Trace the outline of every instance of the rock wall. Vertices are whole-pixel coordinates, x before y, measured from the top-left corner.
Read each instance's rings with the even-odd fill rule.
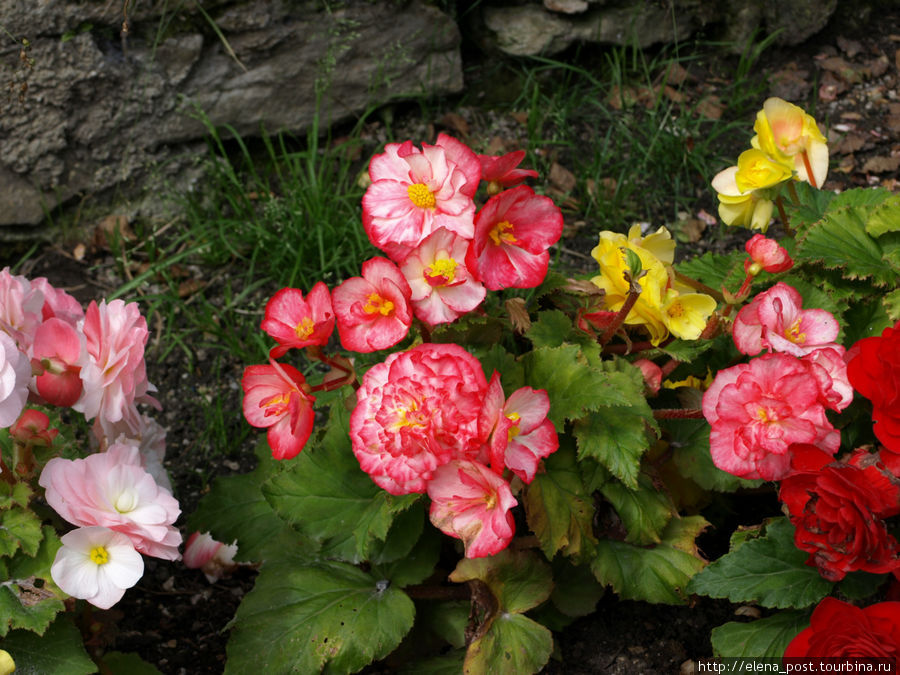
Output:
[[[155,0],[0,0],[0,71],[5,91],[0,97],[0,239],[42,222],[46,211],[75,198],[141,185],[150,171],[179,174],[203,148],[204,127],[192,113],[202,110],[214,125],[230,125],[243,135],[258,133],[263,123],[268,130],[305,131],[319,110],[323,123],[334,122],[391,99],[458,92],[463,86],[459,28],[449,16],[423,0],[205,0],[201,3]],[[636,39],[641,46],[687,38],[698,29],[714,23],[739,46],[756,28],[779,33],[781,43],[798,43],[824,26],[837,0],[612,0],[537,0],[510,2],[486,0],[459,14],[475,18],[484,47],[514,55],[555,54],[577,41],[625,44]]]

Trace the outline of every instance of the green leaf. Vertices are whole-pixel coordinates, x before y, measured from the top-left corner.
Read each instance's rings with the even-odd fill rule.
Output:
[[[816,603],[829,593],[833,584],[821,577],[815,567],[807,566],[808,553],[800,550],[794,545],[794,528],[786,518],[779,518],[768,524],[764,537],[748,541],[735,550],[712,563],[692,580],[688,591],[717,598],[727,598],[733,602],[753,602],[766,607],[783,608],[804,608]]]
[[[342,673],[354,672],[394,650],[411,627],[415,610],[411,600],[387,580],[379,579],[353,566],[338,562],[323,562],[312,564],[288,558],[264,565],[251,592],[246,595],[237,611],[227,649],[226,673],[253,673],[320,672],[327,664],[329,672]]]
[[[723,285],[734,290],[738,288],[744,279],[743,261],[748,256],[744,250],[740,248],[725,255],[720,254],[714,255],[710,252],[681,263],[676,266],[679,273],[719,290]]]
[[[850,600],[863,600],[874,595],[885,582],[888,578],[888,574],[875,574],[859,571],[848,573],[837,585],[837,590],[844,596]]]
[[[104,675],[161,675],[161,671],[151,664],[145,661],[138,655],[134,653],[126,653],[115,651],[111,651],[103,654],[101,661]]]
[[[607,373],[599,368],[589,365],[579,346],[567,344],[556,348],[539,348],[523,356],[527,384],[537,389],[547,390],[551,407],[548,417],[558,429],[562,429],[565,420],[578,418],[588,411],[611,405],[627,406],[632,404],[632,399],[621,392],[620,388],[625,380],[618,373]]]
[[[595,578],[588,565],[574,565],[565,558],[557,557],[552,562],[554,577],[554,588],[550,598],[553,605],[561,612],[569,617],[581,617],[592,613],[605,592],[605,588]]]
[[[827,269],[841,269],[846,278],[855,279],[864,278],[871,279],[875,285],[882,286],[895,283],[900,271],[890,266],[883,258],[883,249],[866,231],[866,223],[869,213],[865,207],[844,207],[830,211],[823,219],[811,226],[804,236],[798,248],[804,259],[821,262]]]
[[[387,539],[385,549],[403,550],[402,557],[387,556],[391,561],[376,561],[372,568],[372,573],[391,579],[394,584],[402,588],[422,582],[432,574],[437,564],[443,540],[441,533],[430,526],[408,547],[405,543],[401,549],[394,548],[392,542],[394,529],[399,525],[408,527],[403,523],[415,514],[420,520],[419,531],[422,531],[421,523],[424,507],[417,503],[412,509],[403,513],[395,520]],[[385,558],[383,553],[379,558]]]
[[[885,295],[882,300],[883,307],[890,321],[893,322],[900,320],[900,288],[899,288]]]
[[[750,622],[730,622],[713,629],[710,636],[713,652],[717,656],[729,658],[781,658],[788,644],[802,630],[809,625],[810,612],[794,610],[780,612],[769,617]]]
[[[48,627],[41,636],[26,630],[14,630],[7,635],[0,646],[12,656],[16,664],[16,673],[38,673],[42,675],[84,675],[97,672],[97,667],[87,654],[84,648],[81,634],[69,616],[61,616]]]
[[[428,659],[416,661],[407,665],[398,672],[411,675],[458,675],[463,672],[466,653],[466,650],[458,648],[440,656]]]
[[[41,521],[31,510],[18,507],[13,507],[2,512],[0,516],[0,556],[10,556],[20,549],[29,556],[34,556],[38,549],[42,538]]]
[[[0,590],[0,636],[6,634],[9,629],[26,629],[42,635],[60,611],[64,610],[63,600],[65,596],[52,581],[50,569],[57,551],[61,544],[53,528],[45,525],[42,531],[42,540],[34,556],[29,556],[20,551],[9,562]]]
[[[566,340],[573,327],[572,320],[563,312],[559,310],[550,310],[537,313],[537,318],[532,324],[531,328],[525,333],[526,337],[531,340],[535,347],[557,347],[563,344]]]
[[[547,663],[554,647],[551,632],[545,627],[529,618],[519,614],[502,614],[493,621],[485,634],[471,643],[467,651],[463,673],[475,675],[486,673],[516,675],[537,672]]]
[[[0,510],[8,509],[16,505],[26,508],[32,495],[32,491],[27,483],[20,481],[10,484],[0,480]]]
[[[261,561],[272,557],[276,558],[286,550],[292,550],[298,547],[299,537],[275,512],[261,492],[261,487],[268,477],[280,468],[278,461],[273,459],[263,438],[258,449],[259,463],[256,469],[248,474],[220,477],[215,480],[209,493],[201,499],[197,509],[188,519],[188,529],[198,531],[209,531],[216,540],[229,544],[235,540],[238,544],[238,551],[234,559],[241,561]]]
[[[787,204],[791,226],[796,229],[815,222],[822,218],[827,208],[835,196],[833,192],[812,188],[807,182],[794,182],[794,186],[798,194],[800,205]]]
[[[892,195],[872,209],[866,225],[866,232],[875,238],[889,232],[900,232],[900,195]]]
[[[522,613],[542,603],[550,596],[553,586],[551,568],[537,555],[530,551],[515,551],[507,548],[492,556],[472,559],[462,558],[448,578],[457,584],[476,579],[482,581],[491,591],[497,601],[500,613]]]
[[[493,344],[490,349],[483,353],[476,353],[481,363],[485,373],[486,379],[490,380],[494,371],[501,374],[501,380],[505,392],[509,394],[525,385],[523,365],[517,361],[515,357],[497,344]]]
[[[694,481],[703,489],[724,492],[731,492],[741,487],[750,487],[762,484],[763,481],[752,481],[740,479],[716,467],[712,460],[709,448],[710,425],[704,420],[696,419],[673,419],[664,421],[664,428],[669,432],[674,461],[680,474]]]
[[[887,301],[893,295],[897,296],[898,302],[900,302],[900,289],[880,299],[874,298],[868,301],[860,301],[852,305],[844,316],[844,342],[848,347],[863,338],[880,335],[884,328],[894,325],[892,319],[885,310]]]
[[[570,447],[562,447],[544,460],[545,472],[538,473],[525,491],[523,500],[529,527],[536,535],[546,558],[551,559],[560,550],[567,556],[578,556],[595,541],[592,531],[593,508],[591,495],[584,487],[581,476],[581,469],[575,459],[575,451]]]
[[[829,202],[825,213],[844,207],[875,207],[885,202],[893,193],[885,188],[878,187],[876,188],[853,188],[842,192],[836,195]]]
[[[687,585],[691,578],[705,565],[696,548],[695,539],[708,524],[706,520],[698,516],[671,519],[662,535],[660,544],[652,547],[637,547],[623,542],[611,540],[601,540],[596,547],[596,556],[591,565],[592,572],[602,584],[611,586],[616,593],[625,599],[671,604],[684,604],[688,599]]]
[[[322,555],[355,563],[366,560],[375,553],[376,540],[384,541],[395,517],[419,499],[420,495],[394,496],[379,488],[361,468],[352,451],[348,432],[349,413],[342,405],[335,405],[326,432],[315,442],[307,444],[302,453],[283,471],[271,477],[263,486],[263,493],[277,514],[304,536],[318,543]]]
[[[661,540],[661,534],[668,522],[677,513],[668,495],[655,488],[649,476],[642,475],[638,481],[637,489],[631,489],[616,481],[607,482],[599,489],[615,509],[627,530],[625,542],[639,546],[658,544]]]

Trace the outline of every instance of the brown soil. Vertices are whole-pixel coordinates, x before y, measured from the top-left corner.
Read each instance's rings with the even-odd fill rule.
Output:
[[[900,36],[889,32],[900,24],[900,10],[887,8],[868,15],[841,10],[826,30],[805,44],[789,49],[771,49],[763,55],[760,73],[768,82],[768,93],[801,103],[814,103],[816,118],[829,126],[832,155],[829,189],[842,189],[855,185],[882,185],[896,190],[900,176],[900,101],[896,94],[900,80]],[[245,568],[232,577],[210,585],[200,573],[179,564],[147,558],[146,575],[114,609],[84,617],[83,628],[95,635],[92,647],[137,653],[164,673],[180,674],[221,673],[224,667],[228,624],[243,595],[252,588],[254,572]],[[188,365],[181,350],[173,350],[161,363],[154,359],[160,345],[150,344],[149,378],[158,386],[164,411],[158,419],[168,428],[168,467],[185,515],[192,511],[213,477],[252,469],[252,448],[257,436],[244,425],[240,412],[240,376],[244,363],[231,363],[214,370],[201,360]],[[676,673],[686,661],[710,656],[709,630],[737,617],[730,603],[700,599],[691,607],[663,607],[617,600],[611,594],[602,600],[594,614],[577,621],[557,636],[558,650],[546,673]],[[124,281],[114,260],[102,246],[89,248],[87,257],[76,262],[69,246],[50,248],[27,261],[19,271],[29,277],[44,276],[85,302],[111,292]],[[245,439],[238,451],[224,458],[213,448],[199,447],[193,439],[205,420],[196,418],[194,401],[202,396],[220,398],[236,437]],[[477,110],[447,108],[430,125],[453,132],[460,118],[480,119]],[[696,83],[698,95],[715,87],[733,61],[721,55],[717,68],[704,71]],[[722,553],[713,533],[707,543],[709,556]],[[695,253],[710,247],[699,235],[691,250]],[[710,194],[700,207],[714,214],[714,200]],[[762,515],[775,504],[753,505]],[[211,272],[191,269],[200,276]],[[150,317],[151,330],[158,327]]]

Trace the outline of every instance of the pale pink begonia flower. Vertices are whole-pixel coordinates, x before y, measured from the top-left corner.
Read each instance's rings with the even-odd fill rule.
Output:
[[[193,532],[186,541],[183,557],[184,565],[190,569],[200,569],[210,583],[214,583],[234,570],[239,566],[232,560],[238,549],[236,541],[230,545],[226,545],[212,538],[209,532]]]
[[[88,307],[82,327],[86,341],[87,353],[82,365],[81,376],[84,387],[82,395],[72,408],[83,413],[88,420],[100,416],[112,424],[124,420],[135,430],[139,425],[139,414],[135,404],[143,402],[158,404],[148,393],[156,390],[147,380],[144,351],[149,335],[146,322],[136,303],[127,303],[118,299],[107,303],[104,299],[99,305],[93,300]]]
[[[258,428],[267,428],[267,438],[274,458],[280,460],[293,458],[302,450],[312,432],[315,414],[313,408],[315,397],[310,394],[304,376],[293,366],[272,361],[267,365],[248,366],[244,371],[241,384],[244,393],[243,412],[248,424]]]
[[[473,310],[484,300],[486,293],[484,286],[469,272],[465,262],[469,241],[446,229],[440,228],[426,237],[407,257],[400,266],[411,290],[411,301],[415,315],[430,326],[451,322],[463,314]]]
[[[473,236],[475,205],[473,199],[480,180],[480,166],[477,156],[463,144],[441,133],[435,145],[423,144],[422,149],[416,148],[411,142],[386,144],[384,153],[374,156],[368,168],[372,182],[362,200],[364,228],[372,243],[395,261],[400,261],[436,228],[443,227],[465,238]]]
[[[357,404],[350,417],[350,434],[353,451],[361,466],[379,486],[392,494],[422,493],[436,468],[454,459],[474,459],[481,453],[487,436],[479,425],[479,416],[487,388],[487,384],[480,363],[462,347],[452,344],[425,343],[404,352],[395,352],[366,372],[357,394]]]
[[[764,350],[789,353],[799,357],[821,348],[834,348],[843,353],[843,348],[834,342],[839,332],[839,324],[830,312],[820,309],[802,309],[802,297],[798,291],[789,285],[779,282],[768,290],[759,294],[738,312],[733,325],[733,337],[737,349],[744,354],[754,355]]]
[[[29,392],[28,388],[31,380],[32,372],[29,360],[25,354],[19,350],[13,338],[4,332],[0,331],[0,429],[9,427],[15,423],[24,408]]]
[[[326,345],[334,329],[335,319],[330,293],[324,282],[317,282],[304,299],[302,290],[293,288],[283,288],[273,295],[267,303],[261,329],[278,342],[279,346],[270,351],[271,358],[278,358],[293,348],[301,348],[313,345]]]
[[[703,414],[711,426],[710,451],[714,464],[719,468],[738,477],[752,479],[779,480],[790,472],[791,456],[789,449],[792,444],[813,444],[832,455],[839,449],[840,435],[827,419],[821,400],[820,383],[810,372],[809,365],[794,356],[777,352],[763,355],[750,361],[718,372],[714,381],[704,395],[702,405]]]
[[[549,247],[557,242],[562,234],[563,218],[559,209],[550,198],[536,195],[530,187],[522,185],[504,191],[488,200],[476,216],[474,238],[465,263],[490,291],[506,288],[531,288],[539,285],[545,278],[549,265]]]
[[[132,429],[129,425],[121,421],[117,423],[109,423],[99,418],[95,419],[91,429],[92,433],[91,445],[94,449],[102,452],[114,444],[129,444],[138,447],[140,464],[156,481],[159,486],[173,492],[171,481],[163,464],[166,451],[166,430],[154,419],[146,415],[140,415],[138,430]]]
[[[550,408],[550,402],[546,391],[523,386],[504,400],[499,376],[495,371],[489,383],[481,418],[482,430],[490,434],[489,443],[489,460],[491,469],[501,476],[506,467],[527,484],[532,482],[541,460],[556,451],[559,445],[555,426],[547,418]]]
[[[512,494],[508,483],[490,469],[479,462],[459,460],[454,460],[438,468],[428,483],[428,495],[432,501],[429,513],[431,522],[444,533],[464,541],[466,558],[475,558],[493,555],[506,548],[514,535],[515,525],[511,509],[518,504]]]
[[[135,585],[144,573],[144,562],[128,537],[105,527],[91,526],[76,529],[61,537],[62,546],[57,552],[51,568],[51,577],[58,587],[70,596],[85,600],[101,609],[109,609],[121,599],[127,589]]]
[[[42,309],[42,318],[46,320],[55,317],[68,323],[74,327],[84,318],[84,310],[78,300],[65,291],[52,286],[46,278],[41,277],[31,280],[31,288],[40,290],[44,298]]]
[[[376,257],[363,262],[361,276],[347,279],[332,291],[332,302],[336,316],[341,345],[348,350],[365,353],[393,347],[407,335],[413,316],[409,301],[412,293],[408,283],[398,267],[386,258]]]
[[[36,329],[43,319],[41,312],[44,301],[43,293],[24,276],[11,274],[9,266],[0,271],[0,331],[9,335],[23,352],[29,353]]]
[[[35,332],[32,347],[32,361],[43,372],[35,377],[35,387],[39,395],[49,404],[61,407],[70,407],[78,401],[83,391],[83,384],[80,376],[81,366],[87,356],[84,338],[73,325],[59,318],[51,317],[38,326]]]
[[[523,150],[518,150],[499,156],[477,155],[481,166],[481,178],[488,183],[487,188],[488,194],[492,196],[499,193],[505,188],[512,187],[521,183],[527,178],[539,176],[537,171],[517,168],[527,153]]]
[[[774,240],[756,233],[745,245],[745,249],[750,257],[744,261],[744,269],[746,273],[758,274],[761,270],[771,273],[779,273],[789,270],[793,265],[793,261],[787,251]]]
[[[177,500],[165,489],[159,486],[151,475],[142,468],[138,447],[128,444],[112,444],[106,452],[93,454],[83,459],[70,460],[57,457],[50,460],[41,472],[39,483],[45,490],[46,501],[61,517],[72,524],[84,527],[97,526],[106,527],[128,536],[137,550],[147,555],[172,560],[180,559],[178,548],[182,539],[180,532],[173,525],[180,512]]]

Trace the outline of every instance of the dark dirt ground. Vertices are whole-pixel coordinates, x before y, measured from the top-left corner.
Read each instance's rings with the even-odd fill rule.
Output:
[[[799,102],[816,100],[816,118],[830,129],[831,166],[827,188],[837,190],[856,185],[880,185],[897,190],[900,164],[900,8],[867,13],[844,7],[823,32],[796,48],[771,48],[764,53],[758,70],[768,84],[768,94]],[[212,585],[198,572],[179,564],[148,558],[145,576],[114,609],[84,617],[84,627],[97,635],[93,647],[136,653],[166,674],[221,673],[224,666],[227,625],[244,594],[252,588],[254,572],[247,568]],[[686,607],[651,606],[643,603],[620,601],[610,594],[600,601],[595,613],[577,621],[557,636],[557,653],[544,672],[556,674],[608,673],[617,674],[693,672],[690,661],[710,656],[709,631],[716,626],[757,611],[703,598]],[[175,350],[161,363],[155,361],[152,335],[147,374],[158,387],[164,412],[156,416],[169,430],[167,464],[184,514],[190,514],[213,476],[250,470],[255,435],[243,427],[245,452],[223,458],[191,440],[204,420],[191,418],[191,402],[200,396],[220,396],[224,410],[233,411],[234,429],[241,429],[239,380],[243,364],[235,363],[216,374],[197,361],[190,372],[179,350]],[[83,260],[75,261],[70,243],[49,248],[26,261],[19,271],[29,277],[46,276],[55,285],[65,288],[85,303],[114,290],[124,281],[119,267],[105,248],[92,245]],[[705,62],[717,64],[697,71],[697,92],[713,92],[735,61],[724,54],[711,54]],[[473,120],[472,136],[479,134],[477,110],[447,108],[428,127],[458,132],[459,118]],[[761,498],[746,506],[760,516],[774,515],[775,501]],[[723,552],[713,532],[700,542],[709,557]],[[711,191],[699,208],[716,213]],[[700,234],[690,251],[701,252],[709,246]],[[724,245],[740,245],[740,238],[727,240]],[[209,456],[217,457],[214,466],[205,462]],[[744,512],[745,523],[754,517]],[[151,332],[157,327],[150,316]]]

